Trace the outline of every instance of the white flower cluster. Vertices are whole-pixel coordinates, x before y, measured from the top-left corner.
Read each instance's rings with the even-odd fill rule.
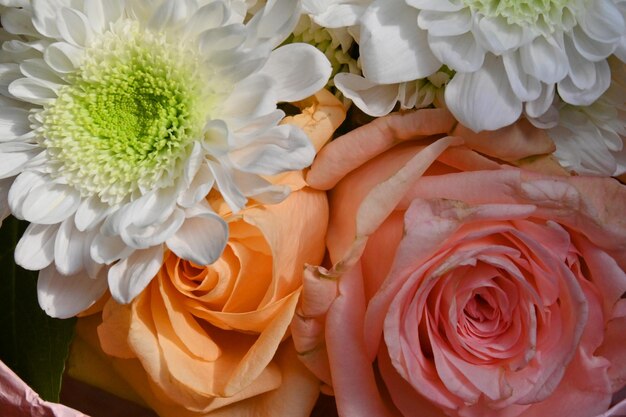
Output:
[[[428,84],[424,82],[444,68],[451,79],[443,84],[445,105],[461,123],[475,131],[500,129],[525,116],[537,126],[548,128],[558,147],[556,155],[569,169],[579,173],[602,175],[618,175],[624,173],[624,110],[612,110],[600,117],[589,117],[598,107],[623,109],[626,98],[608,87],[624,83],[624,71],[615,69],[617,64],[609,65],[609,58],[626,61],[626,2],[618,0],[304,0],[305,9],[317,23],[327,27],[349,27],[359,45],[359,59],[363,75],[337,74],[334,84],[363,111],[371,116],[383,116],[398,106],[403,109],[424,105],[416,96]]]

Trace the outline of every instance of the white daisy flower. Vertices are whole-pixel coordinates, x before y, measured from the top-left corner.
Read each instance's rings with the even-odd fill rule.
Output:
[[[271,204],[284,198],[289,190],[270,185],[262,176],[307,167],[316,153],[305,134],[294,126],[277,124],[285,114],[277,109],[276,102],[301,100],[326,85],[332,68],[323,54],[307,44],[292,44],[276,48],[292,31],[300,11],[299,1],[274,0],[244,23],[246,4],[238,0],[40,0],[16,2],[5,0],[2,5],[15,6],[2,11],[0,68],[0,208],[31,223],[15,249],[16,262],[27,269],[41,270],[38,285],[40,305],[52,316],[69,317],[89,306],[109,287],[114,299],[126,303],[140,293],[160,268],[165,248],[197,264],[209,264],[219,256],[227,240],[227,225],[204,200],[211,190],[219,191],[235,213],[250,199]]]
[[[626,65],[613,57],[609,60],[612,74],[612,83],[608,90],[592,105],[583,107],[566,104],[561,102],[557,105],[559,116],[558,125],[546,131],[552,139],[556,146],[555,156],[565,168],[574,172],[585,175],[620,176],[626,172]]]
[[[511,124],[525,111],[529,117],[538,117],[548,109],[556,92],[567,104],[590,105],[608,88],[611,73],[605,58],[624,47],[626,28],[625,22],[626,8],[621,0],[510,0],[502,1],[480,0],[374,0],[361,17],[360,54],[364,76],[375,84],[391,84],[424,78],[440,68],[442,63],[456,72],[445,92],[446,104],[460,121],[475,131],[496,129]]]

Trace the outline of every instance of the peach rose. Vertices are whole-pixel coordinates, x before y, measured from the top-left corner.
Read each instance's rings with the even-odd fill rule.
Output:
[[[626,187],[609,178],[570,177],[547,157],[526,158],[553,149],[543,133],[524,122],[483,137],[466,131],[443,110],[424,110],[380,119],[335,140],[320,153],[306,180],[314,187],[330,190],[330,218],[327,243],[333,268],[308,267],[301,304],[291,329],[300,357],[334,392],[341,417],[421,416],[595,416],[608,410],[613,394],[626,384],[626,300],[621,298],[626,289]],[[529,169],[520,169],[502,161],[512,161]],[[470,147],[492,156],[487,158]]]
[[[229,224],[229,241],[221,257],[212,265],[200,266],[176,257],[173,253],[167,254],[162,269],[142,294],[129,305],[119,305],[113,299],[108,300],[102,313],[80,319],[76,329],[78,333],[70,363],[70,374],[104,387],[121,396],[145,403],[162,416],[309,416],[319,393],[319,381],[298,361],[289,333],[289,328],[302,287],[302,272],[304,263],[321,263],[325,250],[324,239],[328,217],[327,193],[306,188],[300,172],[275,177],[271,181],[291,186],[294,192],[281,203],[267,206],[253,203],[237,214],[230,213],[222,200],[210,194],[209,203]],[[330,93],[322,92],[301,104],[303,113],[286,120],[303,127],[317,147],[321,147],[341,122],[345,114],[341,105]]]

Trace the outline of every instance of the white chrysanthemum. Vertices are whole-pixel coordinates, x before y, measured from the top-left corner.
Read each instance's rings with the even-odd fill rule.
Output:
[[[460,121],[476,131],[503,127],[517,120],[523,110],[531,117],[539,117],[551,104],[556,91],[565,102],[575,105],[589,105],[607,89],[610,81],[610,71],[605,58],[624,47],[626,28],[624,18],[626,7],[618,0],[510,0],[502,1],[480,0],[374,0],[361,18],[360,52],[363,73],[370,82],[378,84],[391,84],[423,78],[433,73],[443,64],[456,72],[445,92],[446,104]]]
[[[626,69],[624,64],[616,59],[611,59],[612,83],[608,90],[592,105],[584,107],[574,106],[563,103],[559,103],[559,120],[557,126],[546,131],[556,144],[555,156],[564,167],[577,173],[587,175],[618,176],[626,173]]]
[[[275,103],[303,99],[326,85],[331,69],[326,57],[310,45],[292,44],[273,49],[289,35],[300,13],[298,1],[282,0],[271,2],[244,24],[247,8],[242,0],[36,0],[14,3],[4,0],[3,6],[24,5],[5,9],[2,14],[0,74],[0,207],[31,223],[15,249],[16,262],[27,269],[41,270],[38,286],[40,304],[50,315],[67,318],[87,307],[109,287],[114,298],[127,303],[145,287],[160,267],[165,248],[200,265],[213,262],[220,254],[227,240],[227,224],[211,210],[204,197],[213,189],[218,190],[235,213],[250,199],[269,203],[280,201],[289,190],[271,185],[261,177],[287,170],[300,169],[311,163],[315,152],[306,135],[294,126],[278,124],[284,115]]]

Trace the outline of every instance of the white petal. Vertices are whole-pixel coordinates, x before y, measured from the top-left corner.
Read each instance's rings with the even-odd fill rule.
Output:
[[[86,231],[91,229],[101,222],[107,215],[111,213],[114,208],[113,207],[101,202],[98,197],[94,196],[82,200],[75,214],[75,219],[74,219],[76,228],[80,231]]]
[[[8,9],[2,12],[2,26],[7,32],[18,35],[38,36],[39,35],[33,25],[31,17],[31,12],[23,9]]]
[[[197,203],[207,196],[215,182],[214,178],[205,162],[203,162],[193,179],[185,191],[178,196],[177,202],[180,206],[185,208],[190,207]]]
[[[532,118],[537,118],[545,114],[550,108],[554,101],[555,84],[543,84],[542,86],[540,95],[535,100],[527,102],[525,105],[525,110],[528,116]]]
[[[199,265],[207,265],[212,263],[217,260],[223,251],[228,239],[228,227],[225,221],[214,213],[205,213],[204,215],[187,219],[182,227],[170,238],[166,242],[167,246],[179,257],[193,262]]]
[[[485,51],[476,41],[473,34],[470,32],[462,35],[447,37],[428,36],[428,40],[433,53],[440,61],[457,71],[464,72],[472,72],[478,70],[483,64],[485,57]]]
[[[41,34],[51,38],[59,38],[60,36],[57,26],[57,12],[63,7],[69,6],[70,0],[32,0],[33,22],[34,26]]]
[[[185,34],[184,36],[189,36],[194,37],[204,31],[224,25],[226,14],[226,9],[224,3],[220,2],[211,2],[211,3],[204,5],[197,10],[190,18],[183,29]]]
[[[44,59],[50,67],[59,73],[70,73],[75,71],[80,65],[83,55],[83,51],[81,48],[73,46],[64,42],[59,42],[50,45],[44,52]]]
[[[360,39],[360,56],[364,74],[366,78],[381,84],[390,84],[419,79],[433,74],[441,65],[440,61],[432,54],[428,43],[427,32],[417,27],[417,10],[405,4],[403,0],[375,0],[363,15]]]
[[[39,80],[44,82],[48,82],[52,84],[59,84],[59,85],[64,83],[63,79],[48,66],[46,62],[42,59],[31,59],[23,61],[20,65],[20,71],[25,75],[30,78]]]
[[[509,25],[506,19],[497,17],[491,18],[484,17],[479,20],[474,33],[477,39],[483,46],[483,47],[498,56],[506,51],[518,48],[524,42],[524,36],[523,29],[516,25]]]
[[[168,217],[161,222],[140,227],[133,224],[126,225],[122,230],[120,235],[126,244],[136,249],[146,249],[161,244],[174,235],[184,222],[185,218],[184,213],[181,209],[176,208]]]
[[[5,96],[9,96],[8,86],[14,81],[18,79],[23,78],[23,75],[19,69],[18,65],[14,63],[0,63],[0,93]]]
[[[44,175],[36,172],[26,171],[17,176],[8,194],[8,202],[11,208],[11,212],[19,219],[24,219],[23,212],[24,202],[30,193],[32,189],[37,187],[46,183],[47,179]]]
[[[352,100],[357,107],[370,116],[378,117],[383,116],[392,111],[398,99],[398,84],[390,84],[386,85],[378,84],[355,74],[343,73],[339,73],[334,78],[335,86],[342,92],[344,96]]]
[[[596,75],[594,84],[590,87],[586,89],[581,89],[576,86],[570,77],[568,77],[558,83],[558,93],[565,102],[580,106],[588,106],[598,99],[608,88],[611,82],[610,67],[606,61],[600,61],[595,63]]]
[[[240,24],[233,24],[225,26],[209,29],[199,35],[199,47],[203,54],[209,54],[224,50],[235,49],[242,45],[246,38],[247,33],[244,26]]]
[[[20,239],[15,249],[15,263],[28,270],[40,270],[45,268],[53,262],[54,258],[54,245],[59,225],[43,225],[31,223],[27,228]]]
[[[301,8],[300,2],[292,0],[273,0],[266,3],[262,10],[256,13],[247,24],[252,42],[251,47],[255,47],[255,43],[263,43],[273,49],[284,41],[294,29],[299,19]]]
[[[76,10],[69,8],[62,8],[57,15],[58,21],[58,30],[61,35],[66,41],[75,46],[82,47],[86,47],[90,42],[94,35],[87,17],[82,13]]]
[[[277,95],[274,79],[268,75],[260,74],[255,74],[237,83],[234,89],[222,106],[220,115],[225,118],[232,117],[236,118],[241,117],[246,118],[255,117],[267,114],[276,109]]]
[[[11,214],[11,213],[8,201],[8,194],[14,179],[12,178],[0,180],[0,227],[3,220]]]
[[[108,24],[115,22],[123,16],[124,8],[124,4],[122,0],[108,0],[104,1],[100,0],[85,0],[84,10],[86,15],[88,18],[91,26],[96,32],[101,33],[108,29]]]
[[[216,76],[225,78],[229,80],[233,83],[237,82],[254,73],[260,70],[267,61],[269,54],[269,50],[259,47],[253,51],[247,50],[231,50],[219,51],[206,57],[208,63],[216,69]]]
[[[260,72],[272,78],[276,81],[275,91],[278,101],[295,101],[303,99],[313,94],[324,87],[328,81],[332,70],[330,63],[324,54],[312,45],[296,43],[283,46],[273,51]]]
[[[157,189],[146,194],[128,205],[128,210],[124,215],[126,219],[122,221],[124,225],[133,225],[139,227],[146,227],[156,223],[160,223],[170,216],[175,207],[176,195],[176,189],[172,187],[169,188]]]
[[[148,27],[156,32],[162,31],[169,27],[174,27],[182,22],[196,10],[197,4],[191,0],[164,0],[149,21],[147,25]]]
[[[39,303],[42,309],[50,316],[58,318],[67,318],[72,317],[88,308],[92,305],[103,295],[107,287],[106,275],[104,271],[95,279],[90,279],[86,274],[80,273],[75,275],[67,276],[62,275],[52,266],[50,266],[40,272],[37,284],[37,290]]]
[[[463,3],[459,1],[441,0],[406,0],[406,3],[416,8],[424,10],[447,11],[456,11],[466,7]]]
[[[96,262],[102,264],[109,264],[120,259],[126,258],[133,253],[134,249],[130,247],[118,236],[107,236],[102,234],[98,234],[94,238],[90,245],[90,257]]]
[[[149,249],[136,251],[127,258],[118,262],[110,268],[108,275],[108,281],[111,294],[116,301],[123,304],[130,303],[135,297],[141,293],[154,277],[162,266],[164,250],[162,244]]]
[[[224,120],[214,119],[207,122],[204,129],[204,139],[201,144],[204,151],[213,156],[218,157],[225,156],[230,147],[230,133],[229,126]],[[285,116],[281,116],[281,118]]]
[[[244,207],[247,201],[245,197],[237,187],[234,182],[229,170],[222,161],[218,162],[213,160],[208,160],[207,163],[217,184],[217,186],[222,196],[232,211],[236,213]]]
[[[277,204],[283,201],[290,194],[291,190],[289,186],[275,185],[264,179],[260,176],[253,174],[246,173],[238,170],[235,174],[235,181],[244,195],[255,200],[263,204]]]
[[[331,7],[327,7],[324,3],[321,8],[315,7],[309,7],[312,2],[305,0],[303,2],[303,7],[311,17],[316,24],[328,28],[339,28],[352,26],[358,24],[358,20],[366,10],[366,4],[336,4]]]
[[[575,86],[581,89],[591,88],[595,82],[596,78],[596,71],[594,62],[588,60],[581,55],[574,45],[572,39],[566,36],[564,39],[564,43],[569,63],[569,75]]]
[[[28,119],[29,111],[25,109],[13,108],[0,108],[0,141],[13,140],[31,131],[30,122]]]
[[[56,92],[60,86],[50,83],[34,79],[26,78],[22,78],[12,82],[8,88],[9,92],[15,97],[21,100],[35,104],[44,105],[53,101],[57,96]]]
[[[614,53],[621,61],[626,62],[626,33],[621,39]]]
[[[528,74],[523,70],[519,51],[511,51],[513,52],[503,55],[503,61],[508,79],[513,90],[518,98],[522,101],[531,101],[537,99],[541,92],[541,82],[531,75]]]
[[[75,213],[80,203],[80,193],[72,187],[61,184],[56,184],[52,182],[48,182],[33,188],[23,202],[22,212],[24,219],[33,223],[48,224],[52,224],[60,222]]]
[[[615,44],[600,42],[589,37],[579,26],[575,26],[571,31],[571,35],[575,46],[582,56],[591,61],[598,61],[605,58],[611,54],[615,48]]]
[[[56,236],[54,247],[54,252],[55,264],[58,271],[65,275],[72,275],[77,273],[84,269],[83,260],[83,251],[90,246],[87,241],[86,237],[86,233],[81,232],[76,229],[72,218],[67,218],[62,223]]]
[[[0,144],[0,178],[5,178],[19,174],[27,163],[38,154],[43,151],[38,145],[24,142],[5,142]]]
[[[446,12],[426,10],[420,11],[417,22],[420,28],[428,31],[429,35],[438,36],[452,36],[464,34],[471,30],[472,26],[472,16],[469,7],[455,12]]]
[[[610,0],[595,0],[592,4],[588,4],[585,11],[582,15],[579,23],[581,27],[590,38],[605,43],[613,43],[619,40],[626,30],[624,19],[614,2]]]
[[[488,54],[482,69],[473,73],[456,73],[446,87],[445,96],[447,106],[458,120],[463,124],[476,132],[484,130],[495,130],[513,123],[519,118],[522,110],[522,103],[516,96],[509,84],[501,59]]]
[[[533,76],[543,82],[548,83],[554,83],[563,79],[567,74],[569,67],[568,61],[564,51],[552,38],[546,38],[539,35],[532,43],[522,46],[520,50],[521,63],[526,73]]]
[[[315,150],[308,137],[300,128],[290,125],[281,125],[274,128],[262,135],[253,143],[242,148],[231,151],[229,155],[235,167],[247,172],[265,175],[272,175],[287,171],[303,169],[311,164],[315,155]]]

